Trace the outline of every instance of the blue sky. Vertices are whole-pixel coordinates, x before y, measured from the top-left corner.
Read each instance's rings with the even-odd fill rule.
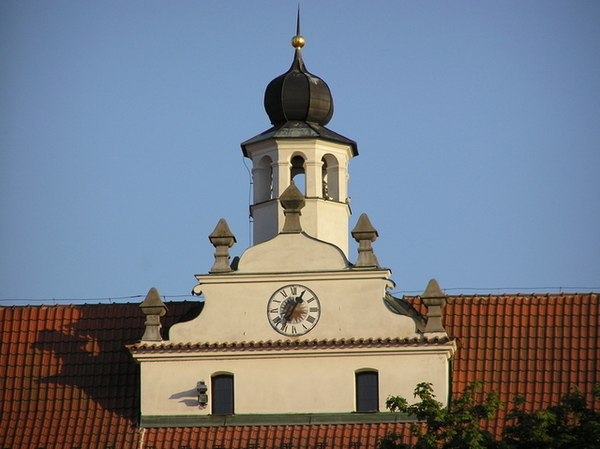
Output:
[[[249,161],[245,162],[238,144],[271,126],[262,106],[267,82],[287,70],[294,54],[289,42],[295,31],[296,1],[5,1],[0,2],[0,296],[3,305],[48,302],[75,302],[143,295],[154,285],[168,299],[185,299],[196,282],[193,275],[211,269],[214,250],[207,237],[221,217],[227,220],[239,243],[230,251],[237,256],[249,245]],[[432,277],[450,294],[579,291],[600,291],[600,3],[595,1],[423,1],[415,2],[302,1],[302,33],[307,41],[303,54],[308,70],[326,80],[332,91],[336,109],[329,128],[358,142],[359,156],[351,161],[349,187],[353,212],[349,229],[365,211],[381,237],[373,244],[380,263],[392,269],[397,294],[421,292]],[[356,260],[356,243],[350,241],[350,260]]]

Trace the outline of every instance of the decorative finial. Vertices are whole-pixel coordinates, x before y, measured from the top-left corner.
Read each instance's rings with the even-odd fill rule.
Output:
[[[153,341],[162,341],[162,338],[160,334],[160,330],[161,326],[160,317],[165,315],[168,309],[163,302],[157,289],[153,287],[149,291],[144,301],[140,305],[142,312],[146,315],[145,330],[144,334],[141,339],[142,342]]]
[[[378,236],[378,232],[372,225],[366,213],[362,213],[355,227],[351,232],[352,236],[359,244],[358,252],[359,254],[358,258],[355,264],[356,267],[362,267],[379,268],[379,264],[372,247],[371,243],[375,241]]]
[[[285,221],[281,233],[299,233],[303,231],[300,222],[301,210],[305,205],[305,198],[301,191],[296,186],[293,180],[292,180],[289,185],[280,196],[279,200],[284,210]]]
[[[424,332],[445,332],[442,321],[443,317],[441,309],[446,305],[446,297],[440,288],[438,283],[435,279],[431,279],[428,284],[425,291],[421,296],[421,300],[428,310],[427,315],[427,323]]]
[[[215,262],[210,271],[211,273],[224,272],[230,272],[232,269],[229,264],[229,253],[228,248],[232,247],[236,241],[235,237],[230,230],[228,225],[225,219],[220,219],[213,232],[209,235],[209,239],[212,245],[216,248],[216,252],[214,254],[215,258]]]
[[[296,35],[293,37],[291,41],[291,45],[297,50],[299,50],[303,48],[305,44],[305,39],[301,36],[300,31],[300,5],[298,5]]]

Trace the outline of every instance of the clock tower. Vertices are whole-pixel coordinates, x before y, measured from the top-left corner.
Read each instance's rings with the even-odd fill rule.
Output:
[[[295,52],[291,69],[269,83],[265,95],[265,107],[273,127],[241,144],[243,152],[253,163],[254,199],[251,208],[254,224],[254,244],[230,263],[230,249],[237,241],[223,218],[208,237],[215,248],[215,261],[208,273],[198,275],[193,292],[205,298],[198,311],[160,334],[160,318],[167,310],[154,288],[140,307],[147,316],[146,329],[140,343],[129,348],[141,367],[141,426],[185,426],[396,422],[399,415],[385,412],[385,400],[390,395],[409,397],[418,382],[432,382],[438,398],[445,403],[450,391],[450,361],[457,346],[444,330],[441,311],[446,299],[433,279],[423,295],[425,317],[404,299],[392,297],[391,270],[380,266],[372,247],[379,234],[363,213],[350,234],[357,244],[353,263],[348,254],[347,166],[350,159],[357,154],[356,143],[324,127],[333,114],[333,99],[326,83],[306,70],[301,53],[305,40],[298,34],[291,40]]]

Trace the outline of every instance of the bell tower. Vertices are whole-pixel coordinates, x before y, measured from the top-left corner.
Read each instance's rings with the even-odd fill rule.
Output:
[[[301,36],[298,17],[297,33],[290,41],[295,50],[293,61],[290,70],[269,82],[265,92],[264,106],[273,126],[266,131],[242,143],[242,153],[252,161],[253,197],[250,209],[253,220],[253,244],[259,244],[274,237],[283,229],[284,215],[279,200],[280,195],[293,181],[306,198],[306,205],[302,212],[303,229],[308,235],[336,245],[348,256],[348,218],[351,214],[347,190],[349,160],[358,154],[357,143],[326,128],[333,114],[333,101],[329,87],[323,80],[307,71],[302,56],[305,39]]]

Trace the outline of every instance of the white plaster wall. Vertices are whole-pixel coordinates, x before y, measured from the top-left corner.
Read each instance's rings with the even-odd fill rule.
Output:
[[[278,200],[273,200],[252,206],[253,226],[253,240],[255,245],[269,240],[276,236],[281,228],[279,215],[283,216],[283,212]]]
[[[350,257],[348,243],[348,219],[350,215],[350,210],[347,204],[319,199],[306,199],[306,206],[302,209],[301,222],[303,231],[309,235],[319,239],[333,244],[339,247],[347,257]]]
[[[170,329],[170,342],[178,343],[262,341],[288,339],[272,329],[267,317],[267,303],[272,293],[281,286],[300,282],[282,279],[278,282],[270,282],[262,284],[237,284],[227,289],[227,294],[233,301],[224,301],[219,292],[224,290],[222,285],[204,285],[206,301],[204,309],[198,317],[190,322],[177,324]],[[382,301],[384,286],[382,282],[377,286],[375,281],[367,282],[349,282],[355,286],[354,291],[349,291],[326,281],[307,281],[301,283],[317,294],[321,304],[321,316],[318,323],[312,331],[298,338],[308,339],[359,338],[408,338],[417,337],[415,321],[405,316],[394,314],[387,309]]]
[[[315,198],[305,199],[306,206],[301,210],[301,222],[302,230],[312,237],[338,246],[343,253],[348,257],[348,219],[350,215],[350,210],[348,204]],[[283,227],[285,220],[283,209],[278,200],[273,200],[252,206],[253,224],[253,237],[255,245],[268,241],[277,236]],[[352,256],[356,259],[356,253]]]
[[[382,302],[387,288],[393,284],[388,279],[390,270],[351,270],[343,253],[333,245],[313,239],[302,234],[280,234],[276,238],[248,249],[241,257],[238,271],[219,275],[198,275],[200,284],[194,291],[202,290],[205,298],[205,305],[201,314],[192,321],[173,325],[168,338],[175,343],[263,341],[284,338],[272,328],[267,318],[266,308],[268,300],[277,289],[290,284],[299,284],[309,288],[318,296],[321,306],[321,316],[317,326],[300,338],[321,339],[346,338],[409,338],[416,337],[416,323],[412,318],[390,312]]]
[[[249,248],[243,253],[240,259],[237,272],[231,275],[251,273],[273,273],[344,270],[349,267],[349,263],[341,249],[333,244],[317,240],[310,236],[299,233],[293,234],[281,234],[268,241]]]
[[[305,232],[314,237],[337,245],[347,256],[348,252],[348,219],[350,212],[348,205],[343,202],[347,198],[348,164],[353,152],[349,146],[316,139],[275,139],[259,142],[246,148],[255,168],[258,166],[263,157],[267,156],[272,160],[274,196],[277,198],[290,185],[290,161],[295,156],[302,156],[305,160],[305,172],[308,185],[306,191],[308,197],[321,197],[321,177],[322,157],[331,154],[338,162],[337,188],[341,202],[327,201],[315,198],[308,198],[306,206],[302,211],[302,225]],[[277,200],[272,204],[252,205],[254,225],[253,235],[255,244],[261,243],[273,237],[282,229],[284,221],[283,211]]]
[[[341,351],[335,348],[319,348],[314,350],[286,351],[278,356],[271,353],[232,353],[225,357],[203,355],[197,360],[142,363],[142,415],[201,415],[210,414],[210,404],[205,410],[198,407],[195,388],[197,381],[204,380],[209,387],[208,393],[210,398],[211,376],[217,373],[228,372],[234,374],[234,402],[236,414],[257,413],[342,413],[355,411],[355,371],[367,368],[379,371],[379,406],[381,411],[385,411],[385,399],[391,395],[401,395],[413,403],[413,391],[418,382],[432,382],[438,399],[445,404],[448,393],[448,348],[415,352],[411,350],[351,350]]]
[[[334,279],[327,279],[327,273],[321,274],[320,278],[309,272],[303,276],[275,275],[261,279],[257,276],[248,277],[247,282],[233,283],[235,276],[226,277],[222,283],[201,284],[205,297],[205,305],[201,314],[195,320],[174,325],[170,330],[169,339],[174,343],[265,341],[289,338],[276,332],[271,326],[267,317],[267,303],[272,294],[280,287],[291,284],[301,284],[312,290],[318,296],[321,306],[321,316],[316,326],[308,333],[299,337],[303,339],[380,338],[412,338],[417,336],[415,321],[409,317],[392,313],[385,306],[382,299],[389,282],[385,277],[388,271],[381,270],[367,274],[375,275],[379,274],[379,278],[352,278],[353,272],[341,273],[347,275],[346,279],[341,278],[340,273],[329,273]]]

